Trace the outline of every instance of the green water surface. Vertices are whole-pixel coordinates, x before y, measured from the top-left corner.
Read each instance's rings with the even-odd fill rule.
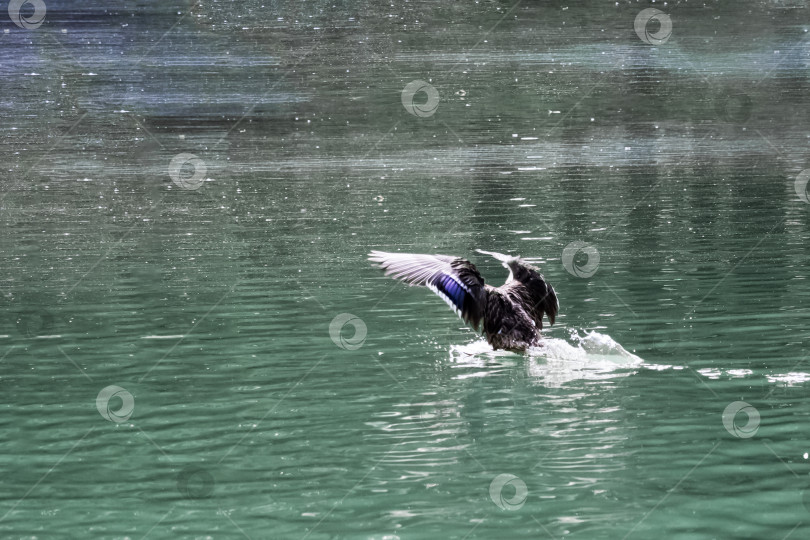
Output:
[[[48,11],[40,27],[21,28],[3,11],[0,146],[0,535],[4,538],[311,538],[417,539],[552,538],[799,539],[810,533],[810,361],[808,357],[810,208],[803,171],[809,166],[808,32],[810,16],[803,2],[704,3],[556,2],[74,2],[44,0]],[[475,248],[523,255],[539,265],[560,296],[560,317],[546,334],[564,354],[491,354],[437,296],[386,278],[365,260],[370,249],[466,256],[478,266],[488,283],[500,284],[507,272]],[[640,10],[659,7],[673,24],[662,44],[645,42],[633,29]],[[578,338],[591,332],[608,348],[582,350]],[[626,362],[615,343],[641,359]],[[422,91],[402,98],[413,80]]]

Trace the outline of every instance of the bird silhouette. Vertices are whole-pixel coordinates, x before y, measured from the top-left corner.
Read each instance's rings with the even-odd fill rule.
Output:
[[[411,285],[426,286],[445,301],[457,314],[477,332],[481,332],[493,349],[501,349],[519,352],[540,344],[543,314],[547,316],[553,326],[559,308],[559,303],[553,287],[547,283],[537,268],[518,257],[480,250],[475,251],[494,257],[510,272],[505,283],[499,287],[487,285],[476,267],[469,261],[460,257],[440,255],[393,253],[376,251],[370,251],[369,260],[385,270],[385,274]]]

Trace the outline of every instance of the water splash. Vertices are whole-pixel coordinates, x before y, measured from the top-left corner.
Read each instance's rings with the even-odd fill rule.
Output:
[[[450,359],[457,367],[486,368],[462,374],[457,378],[485,377],[510,369],[523,362],[530,376],[538,378],[546,386],[556,387],[575,380],[603,380],[631,375],[640,369],[656,371],[683,370],[686,366],[649,363],[627,350],[610,336],[597,331],[584,331],[569,328],[569,338],[545,337],[540,346],[529,349],[525,356],[506,351],[495,351],[482,337],[465,345],[455,345],[450,348]],[[696,373],[709,380],[766,377],[768,383],[786,387],[803,385],[810,382],[810,373],[792,371],[787,373],[759,373],[749,369],[713,367],[697,369]]]
[[[581,334],[577,329],[571,329],[569,340],[557,338],[548,338],[538,347],[532,348],[529,352],[531,361],[528,365],[529,374],[536,377],[541,377],[546,385],[557,386],[576,380],[600,380],[629,375],[638,367],[644,363],[643,359],[628,351],[610,336],[596,331],[586,331]]]
[[[644,360],[630,352],[608,335],[595,331],[586,331],[570,330],[569,339],[546,337],[540,346],[529,349],[526,354],[526,363],[529,374],[534,377],[542,378],[547,385],[558,386],[567,382],[580,379],[603,379],[629,375],[636,368],[644,364]],[[471,343],[452,346],[450,350],[451,361],[460,367],[486,367],[490,370],[497,366],[503,367],[521,362],[520,355],[505,351],[496,351],[482,338]],[[467,376],[485,376],[488,372],[478,372]]]
[[[624,367],[639,365],[644,362],[640,357],[628,351],[610,336],[596,331],[584,331],[581,335],[578,329],[569,329],[570,336],[568,340],[547,337],[541,345],[530,350],[530,355],[562,360],[587,362],[591,363],[595,361],[606,362]]]

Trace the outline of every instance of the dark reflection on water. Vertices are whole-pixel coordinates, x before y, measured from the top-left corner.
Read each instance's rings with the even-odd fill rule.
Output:
[[[7,19],[3,27],[1,169],[0,383],[3,389],[0,529],[6,537],[147,537],[436,538],[545,537],[798,538],[808,535],[807,397],[808,201],[799,173],[807,168],[806,28],[796,21],[799,3],[656,6],[671,15],[674,33],[659,47],[642,42],[632,28],[641,5],[484,2],[472,5],[315,3],[77,4],[53,0],[42,27],[26,31]],[[475,248],[520,253],[538,264],[560,294],[561,313],[544,350],[531,357],[491,354],[434,296],[383,278],[364,258],[372,248],[469,256],[491,284],[507,277],[497,262],[474,253]],[[580,241],[599,251],[599,266],[589,278],[565,270],[564,249]],[[434,109],[418,94],[419,115],[402,106],[402,89],[416,79],[437,89]],[[581,272],[590,262],[581,252],[569,263]]]

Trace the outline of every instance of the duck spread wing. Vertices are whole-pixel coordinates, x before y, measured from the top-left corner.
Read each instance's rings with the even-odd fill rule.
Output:
[[[426,286],[445,301],[460,317],[477,330],[483,316],[486,296],[484,290],[484,280],[473,264],[463,258],[443,255],[412,254],[372,251],[369,255],[369,260],[379,265],[387,275],[411,285]]]

